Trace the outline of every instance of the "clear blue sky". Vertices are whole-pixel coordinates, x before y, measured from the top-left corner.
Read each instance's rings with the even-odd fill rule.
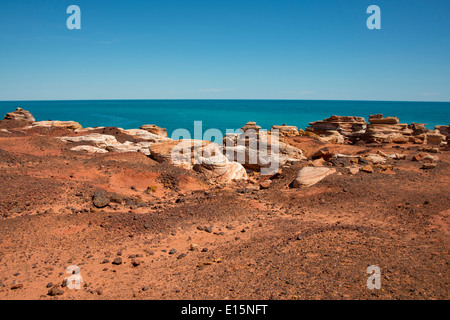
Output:
[[[314,99],[450,101],[450,0],[178,0],[115,1],[97,0],[1,0],[0,5],[0,100],[138,99]],[[381,8],[381,30],[370,30],[366,28],[367,6],[375,4]],[[67,7],[73,3],[81,8],[81,30],[67,30]]]

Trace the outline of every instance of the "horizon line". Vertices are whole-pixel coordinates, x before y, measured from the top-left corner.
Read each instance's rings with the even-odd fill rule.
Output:
[[[188,99],[180,98],[137,98],[127,99],[122,98],[118,99],[36,99],[14,100],[0,100],[0,102],[34,102],[39,101],[46,102],[69,101],[172,101],[176,100],[181,101],[343,101],[366,102],[405,102],[428,103],[450,103],[450,101],[430,100],[372,100],[350,99],[285,99],[281,98],[275,99],[244,98],[238,99],[240,98],[215,99],[207,98],[186,98]]]

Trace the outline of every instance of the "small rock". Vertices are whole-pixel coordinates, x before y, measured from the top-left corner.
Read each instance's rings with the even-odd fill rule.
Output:
[[[422,169],[433,169],[438,165],[435,163],[424,163],[421,168]]]
[[[362,166],[361,171],[368,173],[373,173],[374,171],[372,166],[368,165],[363,167]]]
[[[118,257],[113,260],[112,264],[117,265],[118,265],[122,264],[122,258]]]
[[[103,208],[107,206],[110,202],[110,199],[102,192],[97,192],[97,193],[93,195],[92,200],[93,205],[98,208]]]
[[[23,284],[14,284],[13,286],[12,284],[11,290],[14,290],[23,288]]]
[[[190,246],[190,250],[193,251],[200,251],[200,246],[197,244],[191,244]]]
[[[185,253],[180,254],[177,258],[177,259],[181,259],[187,256],[187,254]]]
[[[176,249],[172,249],[169,251],[169,255],[170,253],[171,255],[176,253],[178,251]]]
[[[140,265],[141,263],[142,262],[138,259],[132,259],[132,260],[131,262],[133,267],[136,267]]]
[[[266,180],[260,183],[260,187],[261,189],[265,189],[269,188],[270,184],[271,186],[272,180],[268,179],[269,180]]]
[[[47,295],[51,296],[55,296],[64,294],[64,291],[57,285],[53,286],[48,292]]]

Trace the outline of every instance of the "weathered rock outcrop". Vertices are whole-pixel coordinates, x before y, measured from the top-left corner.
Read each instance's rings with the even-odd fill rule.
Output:
[[[364,138],[367,142],[400,143],[407,143],[413,131],[412,129],[409,129],[407,124],[400,124],[398,118],[394,117],[390,117],[384,118],[382,114],[378,114],[374,115],[369,115],[369,124],[365,133]]]
[[[415,136],[422,135],[429,131],[431,131],[430,130],[426,128],[426,124],[422,123],[410,123],[412,124],[408,125],[408,128],[412,130],[412,135]]]
[[[336,172],[336,169],[332,168],[324,167],[305,167],[300,170],[295,179],[290,186],[294,188],[307,187],[311,186],[322,180],[326,177]]]
[[[35,122],[35,118],[33,116],[30,112],[23,109],[19,107],[14,111],[6,114],[4,118],[4,120],[24,121],[29,122]]]
[[[80,136],[72,136],[62,137],[58,138],[62,141],[67,142],[87,142],[91,143],[96,147],[105,149],[108,146],[113,144],[117,144],[118,142],[114,136],[96,133],[92,133],[92,134]]]
[[[247,179],[247,174],[245,169],[240,163],[234,162],[230,162],[223,154],[218,154],[218,155],[207,158],[200,157],[200,163],[193,166],[194,170],[203,174],[204,174],[207,179],[213,182],[222,183],[228,183],[235,180]]]
[[[262,128],[260,126],[255,123],[257,122],[247,122],[245,126],[240,129],[244,132],[244,133],[249,130],[254,130],[256,132],[260,132],[258,131]]]
[[[309,123],[310,127],[308,127],[304,130],[317,134],[322,138],[329,139],[330,143],[331,142],[335,141],[335,143],[343,143],[343,139],[339,136],[350,139],[356,139],[362,136],[365,132],[367,125],[366,121],[363,117],[345,116],[338,116],[334,115],[329,118],[325,119],[321,121],[317,121]]]
[[[450,136],[450,125],[437,125],[436,127],[435,125],[435,130],[439,131],[439,133],[445,136]]]
[[[151,158],[159,162],[168,162],[180,167],[187,169],[192,169],[203,174],[206,178],[212,182],[223,183],[231,182],[232,180],[247,179],[246,171],[242,165],[234,161],[230,161],[223,155],[219,146],[215,143],[209,141],[185,139],[186,140],[173,140],[162,143],[155,143],[150,146]]]
[[[82,129],[82,125],[77,122],[73,121],[60,121],[54,120],[56,121],[42,121],[34,122],[31,126],[30,128],[50,128],[52,127],[70,129],[68,130],[73,130]]]
[[[229,161],[235,161],[240,163],[247,169],[255,171],[260,171],[264,175],[277,173],[280,167],[288,162],[300,161],[306,159],[301,150],[297,148],[280,141],[280,137],[276,134],[264,131],[260,131],[255,123],[248,124],[242,130],[245,132],[241,134],[228,134],[224,137],[222,149]],[[249,128],[251,126],[253,130]]]
[[[280,137],[286,136],[290,137],[294,137],[299,135],[299,131],[297,127],[295,126],[289,126],[285,124],[281,125],[275,125],[271,127],[271,131],[278,130]]]
[[[188,169],[192,169],[193,165],[199,162],[200,157],[204,157],[207,158],[221,153],[218,145],[209,141],[189,139],[184,139],[182,140],[173,140],[165,142],[155,143],[150,146],[151,158],[159,162],[168,162]]]
[[[140,127],[140,129],[145,130],[151,133],[161,137],[167,137],[167,130],[166,128],[162,128],[154,124],[150,124],[148,125],[144,125]]]
[[[114,136],[110,135],[95,133],[86,135],[70,137],[61,137],[59,138],[61,141],[78,143],[83,142],[89,143],[95,145],[83,145],[72,148],[71,150],[76,151],[84,151],[94,153],[98,153],[115,152],[119,153],[132,152],[140,152],[150,156],[150,152],[149,147],[153,143],[144,141],[145,142],[136,142],[126,141],[123,143],[118,142]]]
[[[110,152],[122,153],[131,152],[140,152],[148,156],[150,155],[150,151],[149,148],[151,144],[150,142],[140,142],[136,143],[128,141],[123,142],[125,143],[114,143],[107,146],[106,145],[106,150]]]
[[[140,129],[121,129],[122,132],[134,137],[138,139],[144,140],[156,143],[171,140],[170,138],[167,138],[167,136],[163,136],[152,133],[146,130]]]
[[[446,139],[446,136],[442,134],[441,133],[439,130],[433,130],[435,131],[430,131],[425,134],[425,143],[428,144],[435,145],[439,145],[443,144]]]
[[[86,145],[79,145],[81,146],[77,146],[70,149],[71,151],[75,151],[79,152],[82,151],[90,153],[108,153],[108,151],[104,149],[92,146]]]

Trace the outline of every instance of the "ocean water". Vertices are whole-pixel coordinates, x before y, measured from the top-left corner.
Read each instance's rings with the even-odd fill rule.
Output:
[[[174,129],[183,128],[194,134],[194,121],[202,121],[202,131],[213,128],[218,129],[225,133],[226,129],[238,130],[249,121],[255,121],[264,129],[269,129],[273,125],[287,124],[296,126],[304,129],[310,122],[326,118],[332,115],[349,116],[361,116],[367,119],[370,114],[382,113],[386,116],[394,116],[399,117],[401,123],[426,123],[428,128],[433,129],[435,125],[450,125],[450,102],[398,102],[376,101],[322,101],[300,100],[100,100],[84,101],[0,101],[0,119],[8,112],[14,111],[18,107],[28,110],[34,115],[37,121],[44,120],[71,120],[79,122],[83,127],[106,126],[114,126],[126,129],[137,128],[144,124],[154,124],[166,128],[170,137]]]

